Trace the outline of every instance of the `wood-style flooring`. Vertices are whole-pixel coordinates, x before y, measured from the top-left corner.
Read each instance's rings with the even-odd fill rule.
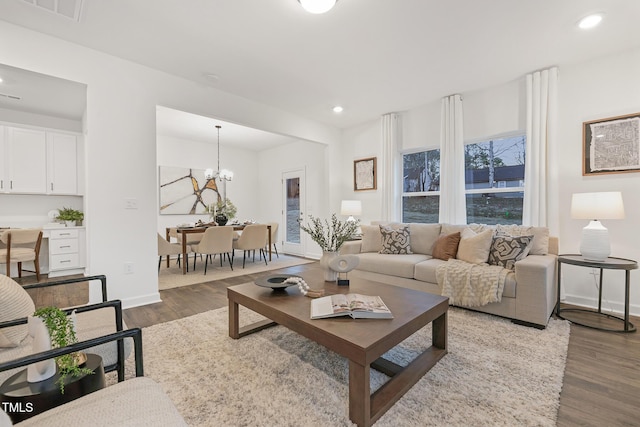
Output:
[[[640,332],[624,334],[600,331],[572,324],[563,388],[561,393],[558,420],[558,427],[581,426],[640,426]],[[259,275],[246,275],[218,281],[159,291],[163,302],[124,310],[125,321],[129,327],[145,327],[227,306],[226,287],[253,281]],[[85,303],[88,298],[88,289],[85,285],[57,287],[50,289],[30,291],[38,307],[47,305],[70,306]],[[276,271],[295,274],[319,268],[318,262]],[[19,281],[25,284],[35,281],[30,276]],[[630,319],[636,326],[640,327],[640,317]]]

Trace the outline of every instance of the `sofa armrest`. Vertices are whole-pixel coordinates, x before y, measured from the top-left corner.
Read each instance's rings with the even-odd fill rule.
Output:
[[[340,255],[355,254],[359,254],[361,251],[361,244],[362,244],[361,240],[355,240],[353,241],[348,241],[343,244],[339,251]]]
[[[516,317],[521,320],[539,325],[546,326],[555,306],[557,294],[557,279],[556,274],[557,256],[553,254],[546,255],[530,255],[515,263],[516,291]]]
[[[102,301],[105,302],[108,300],[107,295],[107,291],[106,276],[102,275],[95,275],[93,276],[81,277],[62,280],[56,281],[51,281],[39,283],[28,285],[23,286],[24,289],[32,289],[71,284],[93,281],[94,280],[100,280],[101,284],[102,297]]]

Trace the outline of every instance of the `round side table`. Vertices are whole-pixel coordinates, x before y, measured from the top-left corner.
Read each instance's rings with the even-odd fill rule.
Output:
[[[10,417],[14,424],[48,410],[105,387],[105,376],[101,357],[93,354],[87,354],[87,360],[84,366],[92,370],[94,374],[82,375],[78,377],[67,376],[64,381],[64,393],[61,393],[59,384],[55,384],[59,378],[58,372],[51,378],[39,382],[31,383],[27,382],[27,369],[22,370],[7,379],[0,387],[0,403]]]
[[[623,258],[609,257],[604,261],[592,261],[584,259],[581,255],[575,254],[564,254],[558,256],[557,280],[558,284],[557,289],[557,301],[555,315],[562,319],[566,319],[560,314],[563,312],[579,312],[588,313],[594,316],[600,316],[621,321],[624,325],[622,329],[615,329],[605,328],[589,324],[583,321],[579,321],[567,319],[573,323],[583,326],[595,329],[612,332],[635,332],[636,328],[629,320],[630,271],[639,267],[637,261]],[[561,282],[561,267],[563,263],[573,265],[590,268],[596,268],[600,270],[598,308],[597,312],[592,310],[577,308],[560,308]],[[603,269],[618,270],[625,270],[625,307],[624,318],[602,312],[602,299]]]

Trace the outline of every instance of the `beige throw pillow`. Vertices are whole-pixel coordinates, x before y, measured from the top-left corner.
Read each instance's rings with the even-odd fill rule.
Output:
[[[458,247],[457,258],[458,259],[471,263],[476,264],[486,263],[488,259],[492,241],[493,239],[493,230],[488,229],[479,233],[476,233],[469,228],[465,228],[461,234],[461,239]]]
[[[5,321],[14,320],[26,317],[33,314],[35,310],[33,301],[27,292],[16,282],[12,279],[4,275],[0,275],[0,321]],[[26,324],[0,329],[0,347],[16,347],[28,335],[28,326]]]
[[[379,252],[382,248],[382,234],[381,236],[379,225],[361,225],[362,236],[361,249],[361,253],[370,252]]]

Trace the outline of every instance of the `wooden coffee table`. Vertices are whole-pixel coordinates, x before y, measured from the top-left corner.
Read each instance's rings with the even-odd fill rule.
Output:
[[[350,286],[344,287],[323,281],[321,272],[305,272],[302,276],[312,289],[324,288],[326,295],[341,293],[357,293],[380,296],[394,315],[394,319],[353,319],[349,317],[310,320],[310,298],[303,296],[295,285],[283,291],[275,291],[250,283],[228,287],[229,311],[229,336],[235,339],[278,324],[282,325],[324,346],[349,360],[349,418],[359,426],[371,426],[406,392],[447,353],[447,326],[448,298],[440,296],[352,277]],[[433,329],[431,345],[404,368],[381,357],[386,352],[429,323]],[[264,320],[241,328],[239,324],[239,304],[268,318]],[[390,380],[372,394],[370,388],[370,368],[391,376]]]

